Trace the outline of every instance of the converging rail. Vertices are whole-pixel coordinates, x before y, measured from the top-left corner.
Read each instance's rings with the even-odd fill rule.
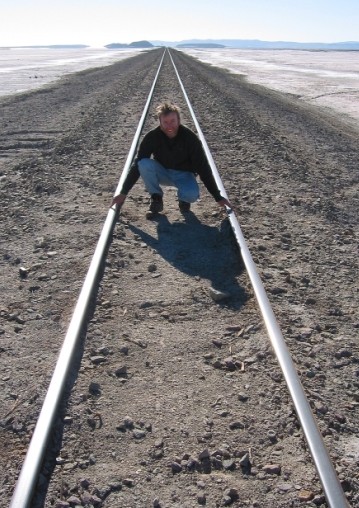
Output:
[[[106,255],[106,251],[118,216],[118,209],[111,208],[108,213],[89,268],[80,293],[39,417],[11,501],[10,508],[25,508],[29,506],[54,421],[77,344],[89,313],[89,308],[99,279],[100,271]],[[301,384],[289,352],[247,245],[233,209],[227,209],[227,215],[240,250],[242,258],[252,284],[269,337],[285,379],[322,485],[329,507],[340,508],[349,506],[330,459]],[[223,184],[174,62],[170,52],[167,48],[163,54],[134,137],[115,195],[119,192],[126,177],[135,154],[139,140],[166,52],[168,53],[213,173],[222,196],[227,197]]]

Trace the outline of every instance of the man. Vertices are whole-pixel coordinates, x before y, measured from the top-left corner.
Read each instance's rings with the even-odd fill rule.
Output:
[[[124,182],[120,193],[114,197],[111,206],[115,205],[122,206],[130,190],[141,176],[144,182],[145,187],[151,196],[148,218],[163,210],[163,191],[161,186],[173,186],[177,188],[179,210],[183,213],[190,211],[190,207],[199,197],[199,187],[195,177],[197,173],[207,189],[219,205],[231,208],[229,201],[222,197],[213,176],[200,140],[194,132],[181,124],[179,106],[166,102],[158,106],[157,111],[159,126],[147,133],[141,143],[136,157]]]

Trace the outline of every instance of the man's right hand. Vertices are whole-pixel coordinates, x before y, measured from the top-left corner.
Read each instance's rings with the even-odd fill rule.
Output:
[[[117,205],[119,209],[121,208],[127,196],[124,194],[118,194],[116,197],[115,195],[112,201],[111,206],[112,207],[115,205]]]

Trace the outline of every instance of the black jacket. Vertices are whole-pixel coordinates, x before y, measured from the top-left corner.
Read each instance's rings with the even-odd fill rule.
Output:
[[[144,137],[140,145],[137,156],[134,161],[126,178],[121,191],[122,194],[128,194],[140,176],[138,168],[138,161],[144,158],[150,158],[151,156],[163,166],[168,169],[184,171],[188,171],[198,175],[212,196],[218,202],[222,197],[218,188],[205,154],[201,142],[195,133],[185,126],[180,125],[176,137],[171,139],[163,132],[159,126],[147,133]]]

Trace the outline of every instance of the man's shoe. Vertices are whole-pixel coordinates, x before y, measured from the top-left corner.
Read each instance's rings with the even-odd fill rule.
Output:
[[[151,195],[151,201],[149,209],[150,212],[154,214],[158,213],[162,211],[163,211],[163,200],[161,195],[159,194],[155,194]]]
[[[180,213],[185,213],[190,211],[191,204],[188,202],[179,200],[178,204],[179,206],[179,210],[182,212]]]

